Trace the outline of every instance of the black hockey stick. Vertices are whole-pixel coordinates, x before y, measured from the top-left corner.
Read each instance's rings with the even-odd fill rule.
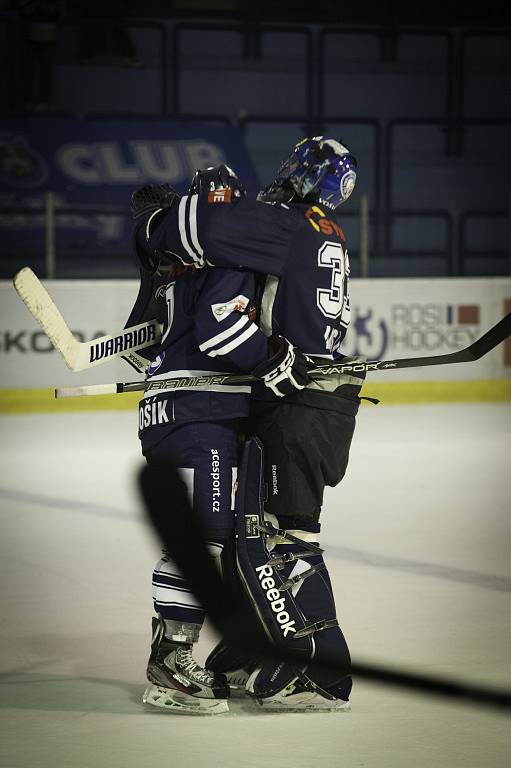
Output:
[[[406,358],[384,361],[368,361],[364,363],[352,363],[343,361],[339,365],[323,366],[310,370],[308,375],[321,373],[327,375],[334,373],[367,372],[375,370],[384,370],[468,362],[478,360],[489,352],[511,335],[511,313],[508,314],[476,341],[464,349],[451,353],[440,355],[410,358]]]
[[[303,667],[304,657],[289,649],[271,644],[254,615],[227,584],[223,582],[207,550],[202,529],[188,501],[186,488],[170,464],[152,464],[143,468],[139,477],[141,491],[149,518],[165,547],[171,555],[213,623],[231,649],[243,655],[254,656],[259,659],[275,659]],[[354,676],[376,682],[440,696],[502,711],[511,709],[511,691],[494,689],[460,682],[367,664],[353,663],[349,672]],[[318,665],[327,666],[343,675],[347,672],[326,654],[317,654],[314,660]],[[172,502],[172,516],[168,512],[169,498]]]
[[[511,334],[511,313],[509,313],[479,339],[466,348],[455,352],[441,355],[398,359],[383,361],[362,361],[358,358],[345,358],[337,364],[329,362],[309,369],[307,374],[312,378],[343,374],[359,374],[375,371],[395,370],[405,368],[468,362],[479,359],[493,349]],[[249,384],[258,380],[255,376],[247,375],[219,374],[178,378],[156,379],[145,381],[57,388],[54,396],[58,398],[141,391],[192,389],[217,385],[238,385]]]

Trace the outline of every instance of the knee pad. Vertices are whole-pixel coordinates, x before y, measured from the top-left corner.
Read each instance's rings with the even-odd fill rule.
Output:
[[[296,669],[284,664],[273,681],[268,674],[268,685],[282,687],[282,678],[298,670],[322,689],[339,683],[349,674],[350,662],[349,652],[343,635],[338,625],[331,583],[315,533],[280,528],[273,517],[273,523],[265,517],[264,506],[265,492],[263,478],[263,449],[256,437],[246,443],[241,463],[236,501],[236,553],[238,573],[245,592],[263,627],[275,645],[288,647],[303,657],[303,663],[297,662]],[[336,671],[313,664],[314,657],[326,652],[335,665]]]

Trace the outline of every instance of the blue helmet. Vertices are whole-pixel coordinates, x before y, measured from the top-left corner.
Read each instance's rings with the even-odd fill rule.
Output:
[[[259,194],[258,199],[267,202],[277,201],[282,202],[318,202],[329,209],[334,210],[349,197],[355,186],[357,162],[347,147],[337,140],[318,136],[311,138],[306,138],[297,143],[291,155],[282,162],[275,181]]]

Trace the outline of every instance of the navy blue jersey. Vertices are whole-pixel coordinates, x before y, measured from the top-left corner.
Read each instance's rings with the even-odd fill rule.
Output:
[[[218,190],[207,195],[185,195],[174,208],[152,214],[145,227],[148,247],[163,253],[173,254],[183,263],[200,269],[207,265],[230,268],[241,268],[268,275],[260,320],[261,326],[266,335],[278,333],[286,337],[305,353],[314,356],[339,357],[339,348],[349,323],[349,263],[342,230],[320,205],[294,204],[268,204],[243,197],[230,201],[229,190]]]
[[[148,380],[156,380],[215,374],[237,374],[249,372],[268,356],[267,338],[253,320],[255,316],[256,279],[251,272],[207,268],[202,271],[188,270],[175,277],[159,277],[153,281],[151,305],[163,325],[162,339],[148,368]],[[167,428],[178,422],[241,418],[248,415],[251,386],[247,384],[230,385],[222,384],[188,389],[181,386],[177,392],[174,388],[147,391],[140,408],[140,431],[142,435],[150,427],[144,441],[146,447],[152,442],[160,439],[162,431],[153,427]]]

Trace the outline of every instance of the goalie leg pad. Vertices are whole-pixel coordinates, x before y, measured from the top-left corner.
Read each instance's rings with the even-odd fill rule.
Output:
[[[338,625],[332,589],[320,546],[305,532],[280,530],[265,519],[264,506],[265,491],[263,477],[264,459],[262,445],[255,437],[246,443],[241,463],[236,501],[236,549],[238,572],[245,591],[266,632],[276,645],[289,647],[303,656],[303,665],[263,665],[257,677],[255,686],[251,692],[258,697],[273,695],[291,682],[298,675],[304,674],[313,690],[341,686],[334,696],[342,692],[341,698],[348,697],[351,684],[349,680],[350,656],[344,637]],[[313,658],[325,651],[335,663],[337,672],[314,664]]]
[[[297,632],[306,628],[305,618],[295,602],[292,594],[280,589],[286,580],[279,569],[272,567],[271,556],[266,543],[264,511],[263,455],[262,444],[254,437],[248,441],[244,449],[238,481],[238,488],[236,496],[236,520],[237,536],[236,553],[239,575],[248,597],[270,638],[278,645],[294,637],[293,647],[304,654],[304,659],[308,658],[312,651],[311,637],[307,633],[302,637],[295,638]]]

